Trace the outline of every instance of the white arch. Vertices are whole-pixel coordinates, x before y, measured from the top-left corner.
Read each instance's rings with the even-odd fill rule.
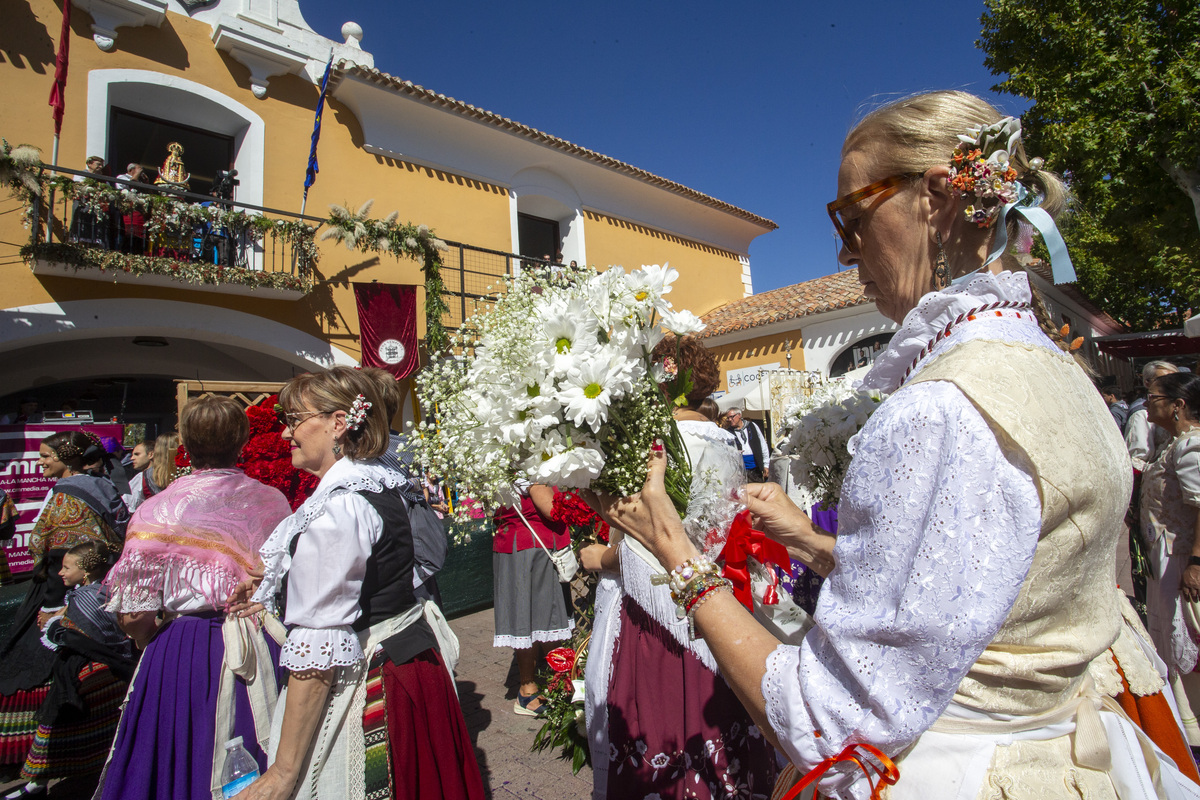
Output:
[[[519,171],[511,179],[510,197],[511,233],[514,253],[519,253],[518,212],[558,221],[563,242],[562,246],[564,261],[576,260],[586,265],[586,247],[584,237],[584,223],[581,199],[573,186],[558,174],[542,167],[530,167]]]
[[[265,124],[261,117],[244,105],[200,83],[152,71],[131,69],[101,69],[88,72],[87,133],[87,154],[102,154],[107,152],[110,107],[114,103],[130,110],[233,136],[235,141],[239,185],[237,195],[239,202],[263,206],[264,182]],[[194,102],[197,97],[207,102]],[[125,165],[112,165],[122,170]]]
[[[223,307],[159,299],[118,298],[82,300],[14,307],[0,311],[0,354],[42,344],[107,337],[159,336],[230,345],[272,356],[305,369],[322,368],[340,365],[357,366],[358,361],[332,344],[305,332],[272,320]]]

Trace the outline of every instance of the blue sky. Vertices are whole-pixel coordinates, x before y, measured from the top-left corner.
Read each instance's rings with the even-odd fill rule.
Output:
[[[975,48],[983,5],[975,0],[784,2],[734,4],[701,0],[693,2],[509,3],[446,0],[436,3],[403,3],[362,0],[300,0],[308,24],[324,35],[339,40],[342,23],[352,19],[364,28],[363,47],[374,55],[378,69],[607,154],[774,220],[780,228],[755,240],[750,251],[755,290],[760,292],[837,271],[833,230],[823,206],[834,197],[840,143],[865,104],[926,89],[958,88],[983,94],[1011,114],[1025,110],[1022,100],[989,92],[998,79],[983,67],[983,53]]]

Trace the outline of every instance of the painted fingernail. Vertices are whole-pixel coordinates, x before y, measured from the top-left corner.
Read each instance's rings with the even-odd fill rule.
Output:
[[[652,452],[661,452],[664,450],[664,446],[661,440],[656,440],[653,444],[651,448]]]

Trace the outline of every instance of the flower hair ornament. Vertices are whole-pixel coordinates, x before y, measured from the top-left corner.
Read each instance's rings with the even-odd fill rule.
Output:
[[[1007,218],[1012,212],[1022,217],[1040,233],[1049,252],[1054,284],[1075,282],[1076,275],[1065,244],[1052,218],[1039,204],[1042,198],[1020,181],[1011,157],[1021,143],[1022,132],[1020,119],[1006,117],[995,123],[969,128],[966,134],[958,136],[959,142],[951,158],[948,183],[955,196],[969,200],[964,212],[966,220],[986,229],[1000,220],[992,249],[984,263],[984,267],[1002,256],[1007,247]],[[1040,169],[1042,160],[1031,159],[1033,170]]]
[[[366,419],[367,413],[372,407],[372,403],[366,400],[364,395],[358,394],[347,412],[346,420],[348,429],[352,431],[358,431]]]

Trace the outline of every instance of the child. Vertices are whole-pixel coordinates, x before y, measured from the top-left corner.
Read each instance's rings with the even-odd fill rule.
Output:
[[[132,643],[119,629],[115,614],[104,610],[109,590],[101,583],[111,564],[109,549],[101,542],[88,541],[70,548],[64,556],[59,574],[68,588],[65,610],[50,616],[43,626],[43,644],[56,652],[51,685],[37,716],[38,728],[20,775],[28,783],[6,796],[5,800],[43,795],[50,780],[98,773],[103,766],[120,717],[120,707],[133,672],[134,662]]]

